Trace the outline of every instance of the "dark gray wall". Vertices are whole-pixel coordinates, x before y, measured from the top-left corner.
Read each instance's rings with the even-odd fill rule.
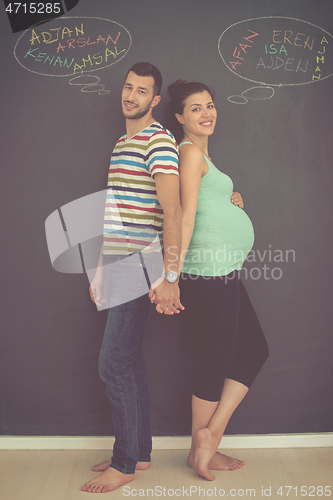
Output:
[[[14,47],[21,33],[13,34],[3,10],[1,16],[1,220],[2,259],[1,272],[1,433],[29,435],[112,435],[111,410],[96,368],[105,320],[105,312],[97,312],[88,295],[88,281],[85,274],[63,274],[53,270],[46,245],[44,223],[49,214],[63,205],[105,187],[109,159],[114,143],[125,130],[118,100],[126,71],[134,62],[148,60],[159,67],[164,77],[162,101],[156,110],[156,118],[168,125],[166,87],[177,78],[203,81],[215,90],[219,121],[210,143],[210,153],[217,166],[232,177],[236,190],[242,192],[246,210],[254,224],[256,236],[253,261],[245,265],[250,277],[244,280],[269,342],[270,357],[246,398],[229,424],[227,433],[284,433],[332,431],[332,221],[332,78],[326,78],[333,70],[333,13],[331,0],[232,1],[154,0],[80,0],[70,15],[98,17],[121,23],[131,34],[133,44],[126,56],[117,63],[97,73],[108,94],[82,93],[79,87],[69,85],[70,77],[43,76],[24,69],[13,56]],[[219,36],[229,27],[244,20],[273,16],[301,19],[308,23],[301,33],[315,37],[315,46],[306,52],[312,72],[316,69],[316,56],[323,34],[315,25],[327,31],[327,44],[320,82],[305,84],[301,71],[292,79],[280,81],[274,74],[271,89],[250,91],[247,95],[258,98],[239,105],[227,99],[261,84],[264,67],[255,68],[259,52],[247,50],[249,67],[244,67],[246,80],[231,72],[223,62],[218,49]],[[154,311],[146,330],[145,349],[151,387],[154,435],[181,435],[190,433],[190,385],[191,371],[181,318],[160,316]],[[240,34],[238,25],[229,40],[222,37],[221,46],[229,57]],[[264,44],[275,24],[268,20],[257,25]],[[299,32],[301,25],[287,20],[280,25]],[[283,78],[289,78],[285,68]]]

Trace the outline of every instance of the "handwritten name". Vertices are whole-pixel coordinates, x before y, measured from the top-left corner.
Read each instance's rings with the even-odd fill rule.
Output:
[[[327,44],[328,46],[328,41],[325,36],[322,39],[321,44],[321,48],[320,46],[321,51],[318,50],[317,54],[316,59],[317,66],[312,77],[312,81],[317,80],[321,78],[322,65],[326,64],[325,63],[325,58],[324,53],[325,55]]]
[[[259,34],[249,29],[246,30],[251,33],[253,33],[245,37],[244,35],[243,39],[250,43],[252,45],[241,43],[239,42],[237,46],[235,48],[233,53],[233,57],[237,60],[231,61],[229,61],[229,63],[233,69],[237,69],[237,65],[241,65],[242,64],[241,60],[242,61],[246,60],[244,54],[247,54],[247,48],[252,48],[253,44],[253,42],[252,38],[253,38],[260,35]]]

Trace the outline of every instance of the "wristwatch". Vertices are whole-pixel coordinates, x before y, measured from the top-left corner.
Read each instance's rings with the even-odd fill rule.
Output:
[[[164,278],[170,283],[175,283],[179,278],[179,277],[176,272],[172,271],[168,271],[168,272],[164,274]]]

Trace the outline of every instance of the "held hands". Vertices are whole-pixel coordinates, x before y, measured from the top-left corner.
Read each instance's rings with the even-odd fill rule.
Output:
[[[233,192],[231,198],[230,198],[232,203],[237,206],[241,208],[244,208],[244,205],[242,197],[239,192]]]
[[[179,314],[180,310],[184,310],[185,308],[180,301],[180,293],[178,283],[170,283],[163,278],[159,278],[152,286],[149,293],[149,297],[152,303],[156,303],[156,311],[162,314],[172,315],[175,314]]]

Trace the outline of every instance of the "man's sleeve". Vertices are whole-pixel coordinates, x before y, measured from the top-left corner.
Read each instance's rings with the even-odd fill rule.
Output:
[[[150,139],[147,153],[147,163],[151,176],[153,177],[155,173],[162,172],[160,173],[174,174],[179,175],[178,166],[178,150],[177,145],[172,136],[168,134],[165,130],[161,130],[154,133]]]

